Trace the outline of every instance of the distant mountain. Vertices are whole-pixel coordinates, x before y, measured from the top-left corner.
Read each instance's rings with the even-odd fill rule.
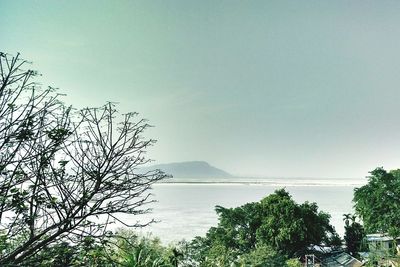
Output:
[[[222,170],[212,166],[204,161],[191,161],[187,162],[180,162],[174,163],[154,165],[145,169],[159,169],[163,171],[167,174],[171,175],[175,178],[229,178],[234,176]]]

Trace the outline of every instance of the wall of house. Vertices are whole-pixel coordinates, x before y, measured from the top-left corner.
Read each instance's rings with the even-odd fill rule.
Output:
[[[376,251],[376,250],[380,251],[385,250],[389,250],[393,245],[392,241],[373,241],[368,243],[369,249],[371,251]]]

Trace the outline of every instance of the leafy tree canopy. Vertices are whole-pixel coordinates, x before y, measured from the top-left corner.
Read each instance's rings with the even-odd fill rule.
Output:
[[[365,232],[363,227],[360,223],[356,221],[356,216],[351,214],[343,214],[344,218],[343,219],[345,222],[345,232],[344,239],[346,246],[346,251],[352,255],[358,257],[357,252],[362,251],[363,240],[365,237]]]
[[[306,202],[302,204],[297,204],[286,190],[282,189],[276,191],[259,202],[249,203],[237,208],[226,208],[219,206],[216,207],[216,211],[219,217],[219,223],[217,227],[211,227],[205,237],[198,237],[191,243],[197,254],[193,256],[200,262],[216,258],[231,262],[235,262],[238,258],[242,259],[248,259],[249,255],[259,255],[261,250],[271,249],[282,256],[288,257],[292,257],[309,246],[315,244],[339,245],[340,241],[334,229],[329,223],[330,215],[320,211],[315,203]]]
[[[356,212],[362,220],[365,228],[367,232],[372,233],[376,232],[387,233],[394,237],[400,236],[400,169],[394,170],[388,172],[382,168],[378,168],[370,172],[368,184],[354,190],[354,199]]]
[[[91,237],[86,237],[80,244],[75,244],[66,242],[49,245],[38,253],[34,255],[24,262],[24,266],[37,267],[58,267],[62,266],[83,267],[94,267],[98,266],[105,267],[112,267],[116,266],[127,267],[175,267],[180,263],[182,256],[178,248],[170,246],[169,247],[163,246],[158,238],[154,238],[150,236],[140,236],[129,230],[120,229],[113,236],[105,238],[101,244],[97,242]]]

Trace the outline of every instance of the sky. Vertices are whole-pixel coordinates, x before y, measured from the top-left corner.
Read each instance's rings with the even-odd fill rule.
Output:
[[[118,102],[118,109],[122,112],[137,111],[154,126],[146,135],[159,141],[148,151],[147,156],[157,163],[202,160],[236,175],[245,176],[280,177],[360,178],[376,167],[391,169],[400,168],[400,9],[400,1],[337,0],[293,1],[206,1],[47,1],[1,0],[0,5],[0,50],[12,54],[21,53],[22,57],[33,62],[33,67],[42,73],[41,83],[61,88],[60,92],[67,94],[65,102],[76,107],[99,106],[108,101]]]

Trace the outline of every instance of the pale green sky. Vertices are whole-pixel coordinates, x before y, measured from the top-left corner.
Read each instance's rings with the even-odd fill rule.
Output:
[[[99,105],[107,101],[118,101],[122,111],[137,111],[157,127],[148,132],[148,136],[156,137],[160,142],[147,154],[159,163],[192,160],[204,160],[233,174],[267,176],[322,177],[362,177],[375,167],[400,168],[400,1],[335,1],[331,0],[301,1],[25,1],[4,1],[0,2],[0,50],[11,53],[21,52],[23,57],[34,62],[34,67],[43,74],[43,83],[55,86],[68,95],[65,101],[77,107]]]

